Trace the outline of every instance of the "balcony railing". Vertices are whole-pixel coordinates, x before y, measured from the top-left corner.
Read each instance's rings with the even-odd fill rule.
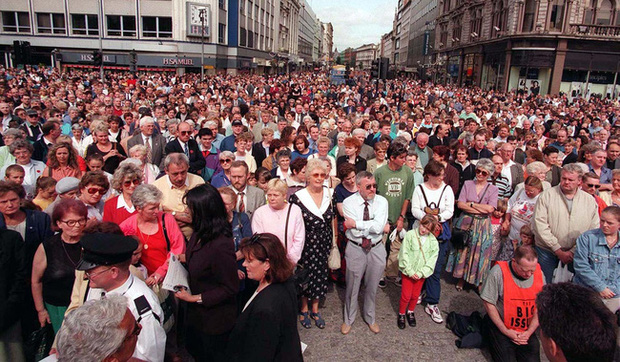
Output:
[[[570,24],[570,33],[576,35],[590,36],[597,37],[620,37],[620,26],[599,25],[585,24]]]

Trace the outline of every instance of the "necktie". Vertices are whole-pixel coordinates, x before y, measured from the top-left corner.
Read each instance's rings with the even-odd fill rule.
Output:
[[[362,238],[362,246],[363,250],[367,252],[370,251],[371,247],[371,243],[370,239],[366,238]],[[364,204],[364,209],[363,220],[365,221],[370,220],[369,209],[369,205],[367,201],[365,201]]]
[[[185,155],[189,158],[189,152],[187,142],[184,146],[184,151]]]
[[[241,214],[241,212],[245,212],[244,197],[244,192],[240,192],[239,191],[238,196],[240,199],[240,201],[238,210]]]
[[[146,151],[147,163],[152,163],[152,151],[150,143],[149,138],[147,138],[145,143]]]

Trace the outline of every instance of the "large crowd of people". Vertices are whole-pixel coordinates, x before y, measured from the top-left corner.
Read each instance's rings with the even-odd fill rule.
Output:
[[[395,324],[401,329],[417,326],[415,310],[418,304],[434,323],[443,323],[447,306],[441,307],[441,273],[451,274],[456,290],[471,289],[479,294],[486,311],[486,340],[494,360],[538,361],[540,357],[539,328],[543,348],[551,360],[581,360],[595,354],[601,362],[613,359],[617,328],[606,324],[620,308],[620,104],[617,100],[489,91],[399,78],[376,85],[363,75],[344,85],[332,85],[326,72],[273,75],[216,75],[201,79],[197,73],[106,73],[103,82],[96,71],[27,67],[23,69],[0,68],[0,260],[0,361],[34,361],[34,355],[26,343],[33,332],[49,324],[57,337],[49,359],[72,360],[180,360],[184,348],[198,361],[303,360],[298,328],[320,328],[339,323],[343,336],[352,330],[362,296],[361,318],[375,334],[382,330],[375,317],[375,300],[379,289],[392,282],[402,290]],[[592,334],[582,338],[601,348],[591,355],[563,337],[570,315],[552,309],[549,304],[566,297],[561,288],[551,289],[546,285],[569,281],[584,287],[575,298],[591,304],[600,323],[584,322]],[[330,282],[345,289],[342,321],[322,317],[320,310]],[[162,289],[171,257],[181,259],[188,272],[189,288]],[[101,346],[83,340],[82,328],[95,338],[106,328],[114,331]]]

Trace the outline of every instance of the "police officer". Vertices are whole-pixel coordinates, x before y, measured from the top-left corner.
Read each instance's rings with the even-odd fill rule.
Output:
[[[155,293],[142,281],[130,274],[129,268],[133,251],[137,249],[138,243],[133,238],[114,234],[95,233],[83,236],[80,242],[83,248],[82,258],[77,266],[77,270],[83,270],[89,281],[89,289],[86,294],[86,300],[102,299],[109,295],[124,295],[127,299],[129,308],[136,320],[142,327],[133,357],[146,361],[160,362],[164,360],[166,335],[162,326],[163,320],[163,313]]]

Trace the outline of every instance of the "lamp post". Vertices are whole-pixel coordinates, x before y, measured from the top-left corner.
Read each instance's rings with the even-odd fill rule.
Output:
[[[98,32],[99,44],[99,53],[100,51],[102,61],[100,67],[100,76],[102,84],[104,81],[104,70],[103,63],[104,57],[103,59],[102,37],[102,32],[104,28],[104,24],[102,16],[103,12],[102,9],[103,3],[102,5],[102,0],[98,0],[98,12],[99,28]]]
[[[201,8],[199,13],[201,21],[201,73],[201,81],[204,80],[204,42],[205,22],[205,16],[206,8]]]

